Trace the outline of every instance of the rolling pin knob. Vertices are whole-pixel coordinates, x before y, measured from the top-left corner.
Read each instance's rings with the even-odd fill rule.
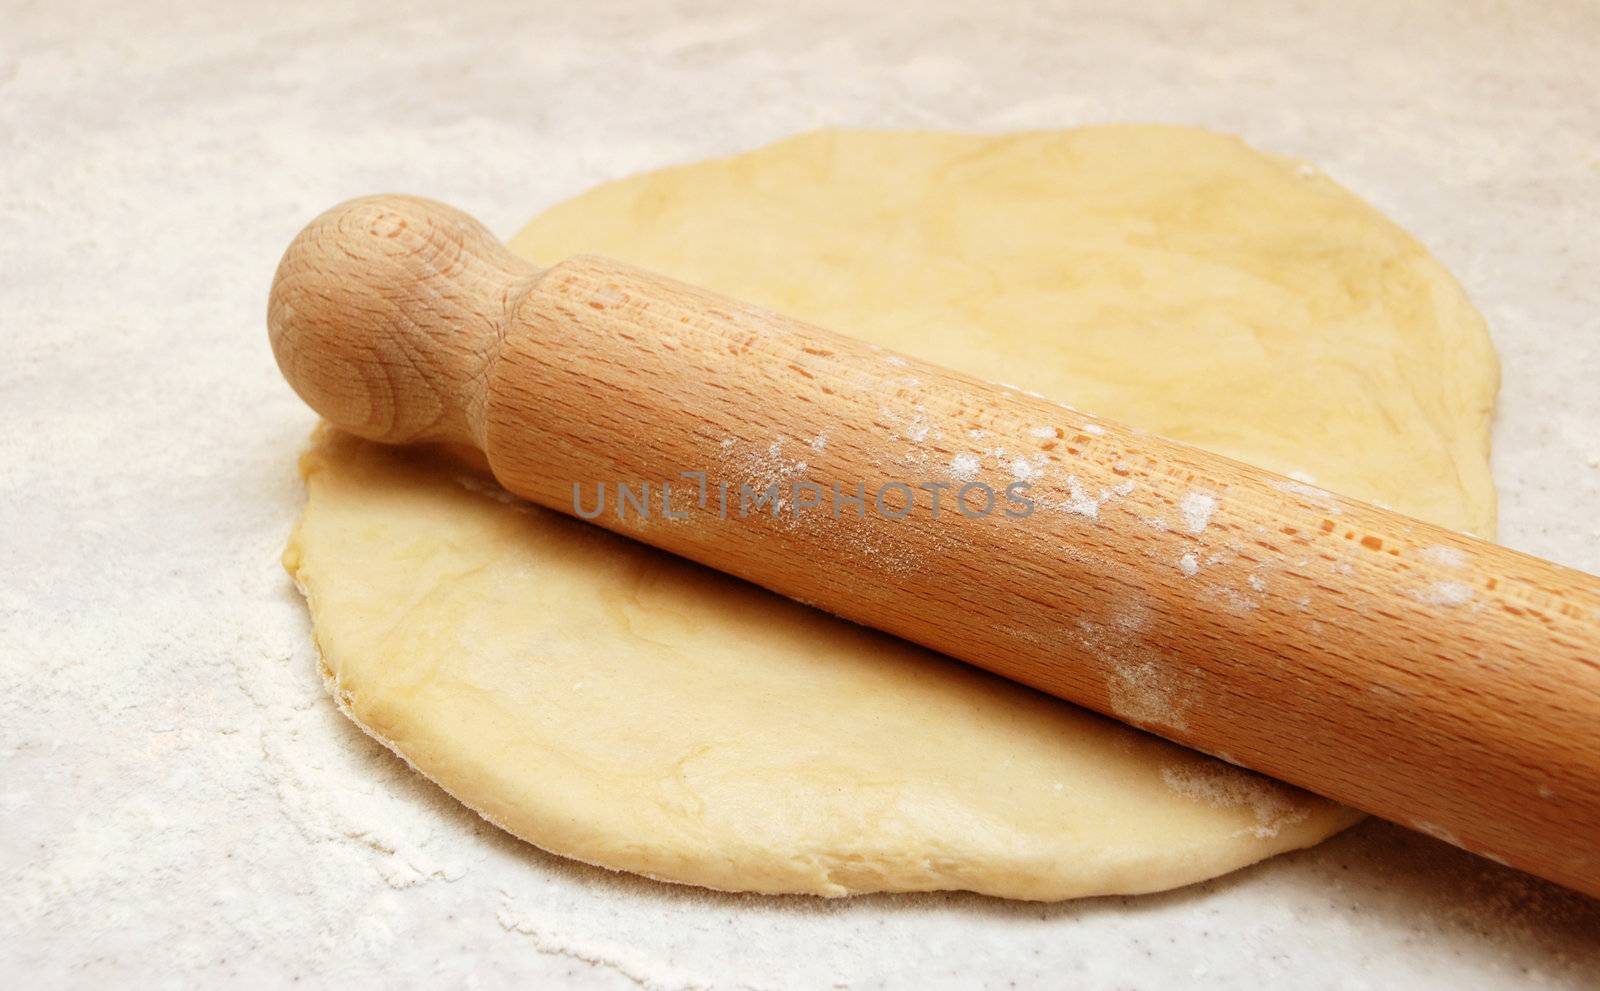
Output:
[[[348,200],[313,219],[290,244],[279,265],[269,298],[268,329],[275,360],[293,389],[317,412],[339,428],[368,439],[393,444],[436,441],[482,447],[482,409],[486,369],[501,341],[510,311],[541,271],[510,253],[492,233],[468,215],[443,204],[417,197],[381,195]]]

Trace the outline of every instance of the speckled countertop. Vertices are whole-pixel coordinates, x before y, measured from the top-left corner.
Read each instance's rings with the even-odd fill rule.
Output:
[[[714,895],[573,865],[508,839],[407,770],[334,711],[317,678],[305,610],[276,559],[302,497],[293,462],[313,419],[277,377],[263,331],[264,294],[278,255],[303,220],[343,197],[378,190],[409,190],[460,204],[506,236],[537,209],[605,178],[744,148],[824,123],[1000,130],[1126,120],[1186,122],[1238,133],[1259,147],[1313,160],[1417,234],[1459,276],[1488,318],[1506,367],[1495,460],[1506,543],[1586,570],[1600,570],[1600,112],[1592,68],[1600,54],[1600,4],[1415,2],[1122,4],[1104,3],[424,3],[396,1],[275,4],[11,3],[0,34],[0,542],[0,983],[15,987],[372,980],[387,985],[730,987],[1593,987],[1600,983],[1600,905],[1391,826],[1370,822],[1320,847],[1168,895],[1028,906],[963,895],[821,900]]]

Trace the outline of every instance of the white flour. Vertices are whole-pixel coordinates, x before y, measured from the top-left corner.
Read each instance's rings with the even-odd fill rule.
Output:
[[[1408,592],[1411,597],[1426,604],[1444,607],[1456,607],[1465,605],[1473,601],[1475,594],[1473,588],[1465,583],[1453,581],[1439,581],[1431,584],[1425,588]]]
[[[1218,505],[1215,495],[1205,490],[1195,490],[1186,494],[1179,506],[1187,530],[1192,534],[1199,534],[1205,531]]]
[[[273,987],[340,980],[384,986],[735,988],[1280,987],[1600,987],[1600,905],[1388,824],[1370,822],[1320,847],[1176,893],[1045,906],[939,894],[835,901],[726,895],[653,883],[556,859],[503,836],[354,729],[323,695],[303,605],[276,561],[302,498],[293,463],[314,420],[274,369],[261,324],[270,270],[300,223],[335,202],[372,189],[415,190],[462,206],[507,236],[536,208],[638,169],[726,154],[821,124],[1000,131],[1116,119],[1200,122],[1326,165],[1328,174],[1397,209],[1489,313],[1508,379],[1495,423],[1507,544],[1600,571],[1592,432],[1551,430],[1553,410],[1586,430],[1600,420],[1592,336],[1600,239],[1581,236],[1581,220],[1600,199],[1600,121],[1587,71],[1599,22],[1590,6],[1478,2],[1261,7],[1240,12],[1076,2],[1028,8],[1025,25],[948,0],[912,5],[670,3],[619,8],[458,5],[447,13],[405,0],[325,6],[16,4],[0,33],[3,208],[0,285],[11,332],[0,372],[0,490],[10,567],[0,597],[0,732],[6,839],[0,846],[0,969],[19,987],[158,985]]]
[[[949,466],[951,476],[958,481],[969,481],[975,478],[980,468],[980,460],[976,455],[964,452],[956,454],[952,459]]]
[[[1433,545],[1423,549],[1419,554],[1424,560],[1443,567],[1455,569],[1465,569],[1469,563],[1469,558],[1466,553],[1456,548],[1443,545]]]

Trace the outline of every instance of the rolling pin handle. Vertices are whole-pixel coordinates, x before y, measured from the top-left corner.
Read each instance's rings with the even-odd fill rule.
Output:
[[[542,271],[510,253],[494,235],[467,214],[428,199],[381,194],[347,201],[318,216],[296,236],[280,262],[269,298],[268,332],[276,361],[294,390],[317,412],[339,428],[371,440],[393,444],[439,442],[482,447],[485,370],[499,347],[510,313]]]

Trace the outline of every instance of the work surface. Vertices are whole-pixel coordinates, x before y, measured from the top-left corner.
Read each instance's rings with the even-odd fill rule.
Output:
[[[580,987],[970,986],[1591,987],[1600,982],[1600,905],[1387,824],[1369,822],[1321,846],[1171,894],[1031,906],[964,895],[872,897],[843,902],[712,894],[570,864],[508,838],[419,778],[336,712],[320,685],[304,607],[277,560],[303,495],[293,464],[314,419],[278,378],[264,335],[265,292],[280,251],[309,216],[352,194],[401,189],[459,204],[505,236],[538,208],[609,177],[749,147],[822,124],[1005,130],[1127,120],[1189,123],[1237,133],[1258,147],[1312,160],[1416,234],[1456,273],[1488,319],[1506,371],[1494,445],[1505,544],[1600,572],[1600,237],[1600,113],[1587,67],[1600,52],[1600,6],[1346,3],[1315,14],[1263,4],[1187,4],[1163,14],[1088,4],[779,5],[676,3],[664,5],[329,3],[211,9],[180,15],[135,4],[35,4],[9,13],[0,51],[0,327],[0,496],[6,563],[0,601],[0,979],[31,973],[29,986],[372,979],[394,984],[567,980]]]

